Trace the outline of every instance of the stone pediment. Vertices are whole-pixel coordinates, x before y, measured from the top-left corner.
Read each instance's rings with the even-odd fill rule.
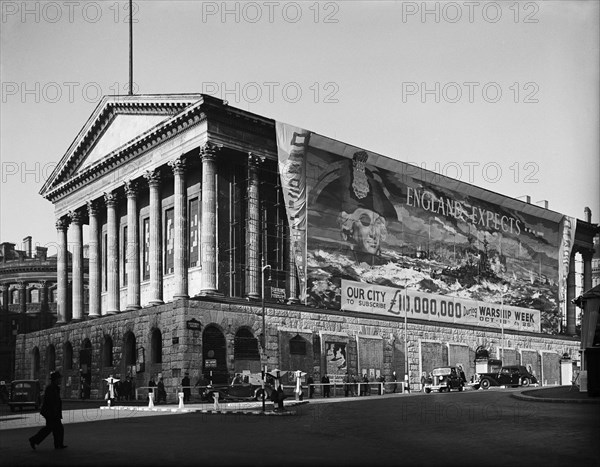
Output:
[[[142,114],[134,115],[117,114],[93,147],[79,165],[75,172],[75,174],[91,166],[105,158],[108,154],[132,141],[152,128],[171,117],[170,116],[160,115],[146,115]]]
[[[90,171],[108,157],[126,148],[141,138],[150,134],[202,99],[201,94],[190,94],[188,95],[146,95],[124,96],[105,96],[96,108],[40,191],[41,196],[45,196],[61,185],[83,172]]]

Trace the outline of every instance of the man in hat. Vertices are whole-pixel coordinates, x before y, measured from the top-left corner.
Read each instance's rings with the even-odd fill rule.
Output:
[[[45,388],[43,401],[40,413],[46,420],[46,425],[39,430],[37,434],[29,438],[29,444],[34,451],[39,444],[52,432],[54,440],[54,445],[55,449],[63,449],[67,447],[63,444],[64,438],[64,429],[62,423],[62,401],[60,395],[60,388],[59,383],[62,375],[57,371],[53,371],[50,375],[50,384]]]
[[[189,372],[185,372],[184,378],[182,380],[182,386],[184,397],[184,402],[186,403],[190,401],[191,392],[190,383]]]

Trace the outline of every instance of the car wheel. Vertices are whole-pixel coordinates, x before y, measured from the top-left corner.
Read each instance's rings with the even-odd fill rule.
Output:
[[[431,389],[429,388],[425,388],[425,393],[427,393],[427,394],[431,393]]]
[[[458,387],[458,391],[463,391],[463,385],[461,385]]]
[[[523,379],[522,377],[521,385],[524,387],[526,387],[530,385],[530,382],[529,378],[525,377]]]
[[[490,386],[490,381],[487,379],[482,379],[480,383],[480,387],[485,390],[487,390]]]

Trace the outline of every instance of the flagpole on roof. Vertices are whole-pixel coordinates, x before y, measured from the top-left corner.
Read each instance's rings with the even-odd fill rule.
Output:
[[[129,90],[128,94],[133,96],[133,17],[132,4],[132,0],[129,0]]]

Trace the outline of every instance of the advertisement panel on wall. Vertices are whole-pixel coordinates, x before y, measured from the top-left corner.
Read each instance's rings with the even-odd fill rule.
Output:
[[[502,296],[501,303],[491,303],[406,289],[395,288],[346,280],[342,279],[341,296],[341,310],[369,313],[385,316],[407,317],[426,320],[431,322],[486,326],[499,329],[540,332],[540,311],[503,304]]]
[[[393,288],[405,288],[416,294],[434,294],[487,305],[504,303],[506,308],[536,310],[540,313],[534,328],[549,333],[558,332],[560,318],[559,305],[559,255],[564,237],[561,231],[563,215],[495,193],[298,128],[279,123],[277,127],[282,184],[290,221],[302,227],[293,237],[299,277],[306,304],[321,308],[358,310],[348,308],[343,296],[342,279]],[[495,327],[497,322],[475,319],[472,324]]]

